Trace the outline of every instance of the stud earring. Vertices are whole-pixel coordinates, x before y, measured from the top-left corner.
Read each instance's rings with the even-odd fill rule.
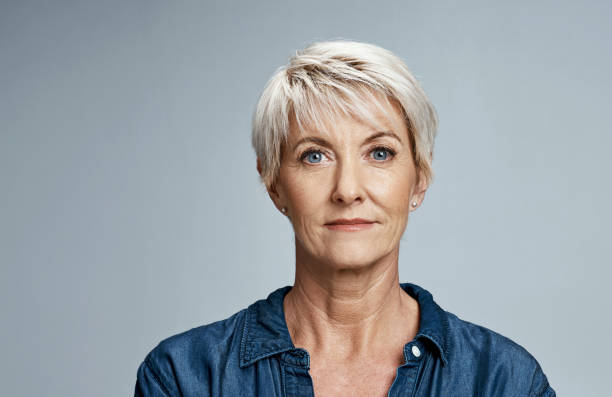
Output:
[[[281,210],[282,213],[286,215],[287,213],[287,207],[282,207]]]
[[[415,201],[416,202],[412,202],[412,206],[415,207],[417,206],[417,202]]]

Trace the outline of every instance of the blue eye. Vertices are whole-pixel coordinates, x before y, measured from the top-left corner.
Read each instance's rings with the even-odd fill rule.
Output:
[[[384,161],[395,154],[395,152],[390,149],[383,147],[378,147],[371,151],[371,157],[375,159],[375,160]]]
[[[302,159],[307,159],[309,163],[318,163],[322,161],[323,155],[320,151],[319,151],[312,150],[308,151],[302,155]]]

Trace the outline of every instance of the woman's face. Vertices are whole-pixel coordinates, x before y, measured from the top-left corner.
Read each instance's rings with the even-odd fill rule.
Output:
[[[426,187],[422,181],[417,187],[417,177],[407,129],[398,107],[387,104],[384,112],[380,110],[374,111],[377,127],[350,117],[342,118],[326,125],[328,134],[312,129],[298,131],[296,125],[292,123],[287,143],[284,147],[278,180],[269,192],[278,208],[286,207],[295,232],[298,259],[312,260],[339,268],[357,268],[369,265],[390,256],[398,256],[400,239],[405,229],[410,211],[416,209],[424,198]],[[411,202],[417,202],[417,207],[412,207]],[[357,223],[352,225],[342,223]]]

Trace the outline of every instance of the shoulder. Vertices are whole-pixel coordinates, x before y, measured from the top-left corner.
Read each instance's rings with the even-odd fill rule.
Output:
[[[163,340],[151,351],[147,357],[153,361],[175,361],[181,359],[185,359],[191,356],[196,356],[200,358],[209,357],[214,357],[224,354],[223,350],[227,349],[236,338],[240,339],[243,321],[247,309],[243,309],[238,312],[225,319],[197,327],[169,337]]]
[[[506,389],[511,388],[516,391],[522,390],[525,396],[554,396],[554,393],[550,387],[548,381],[535,357],[523,347],[508,337],[486,327],[462,319],[448,311],[448,324],[451,341],[450,362],[452,367],[461,367],[462,372],[475,374],[476,382],[485,383],[478,385],[478,389],[490,390],[491,395],[501,395],[497,389],[501,384]]]
[[[243,309],[225,319],[197,327],[164,339],[146,355],[138,370],[136,390],[136,395],[153,395],[168,396],[181,395],[183,390],[196,383],[201,387],[208,383],[207,376],[213,369],[222,365],[223,361],[238,360],[238,352],[242,334],[242,327],[247,309]],[[139,388],[155,388],[161,390],[162,394],[154,394],[150,392],[138,392]]]
[[[453,352],[462,356],[479,356],[483,354],[502,353],[509,358],[516,359],[529,362],[534,360],[532,355],[523,347],[509,338],[484,326],[465,320],[450,312],[446,312],[448,316],[449,331],[453,342]]]

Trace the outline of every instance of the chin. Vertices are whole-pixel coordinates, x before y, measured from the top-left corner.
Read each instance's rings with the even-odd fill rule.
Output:
[[[337,247],[333,246],[329,247],[322,261],[329,263],[333,266],[339,268],[355,269],[368,267],[384,256],[382,252],[378,254],[377,250],[372,247],[365,245],[357,246],[353,245],[349,246]]]

